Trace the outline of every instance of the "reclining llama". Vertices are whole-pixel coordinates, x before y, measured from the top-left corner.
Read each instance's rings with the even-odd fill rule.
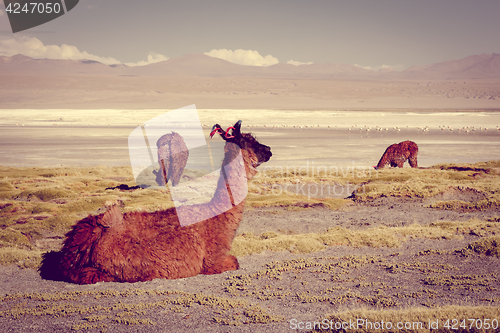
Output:
[[[166,134],[159,138],[156,143],[158,150],[158,162],[160,167],[159,171],[154,170],[153,172],[155,175],[157,184],[164,187],[170,179],[172,182],[172,186],[178,185],[189,157],[189,151],[181,135],[173,131],[171,134]]]
[[[397,167],[402,168],[404,163],[408,160],[409,163],[412,168],[418,168],[417,158],[418,152],[418,147],[416,143],[407,140],[396,144],[394,144],[388,147],[382,156],[375,169],[380,169],[388,164],[392,167]]]
[[[216,274],[240,268],[236,257],[228,254],[237,229],[242,218],[248,181],[257,173],[256,167],[269,160],[272,155],[270,147],[260,144],[250,133],[241,133],[241,120],[231,128],[232,132],[222,130],[218,124],[214,125],[211,136],[218,132],[225,141],[223,165],[214,195],[210,202],[201,204],[170,209],[154,212],[138,212],[122,213],[118,207],[114,206],[104,213],[96,216],[89,216],[78,222],[66,236],[61,252],[60,273],[65,281],[81,284],[90,284],[102,281],[129,282],[145,281],[157,278],[177,279],[202,274]],[[178,216],[206,216],[207,212],[214,213],[213,217],[182,227]]]

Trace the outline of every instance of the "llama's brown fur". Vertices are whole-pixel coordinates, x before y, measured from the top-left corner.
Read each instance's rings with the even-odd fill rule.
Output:
[[[150,213],[146,212],[133,212],[123,214],[116,205],[103,214],[88,217],[78,222],[66,236],[61,253],[60,271],[64,280],[81,284],[88,284],[103,281],[129,282],[144,281],[160,278],[174,279],[192,276],[199,274],[215,274],[238,269],[239,265],[236,257],[228,254],[236,231],[242,218],[245,200],[247,181],[256,174],[256,167],[262,163],[268,161],[272,154],[269,147],[261,144],[250,134],[240,132],[241,120],[234,127],[232,138],[223,131],[219,132],[226,141],[224,162],[215,195],[209,203],[182,207],[176,212],[175,208]],[[197,223],[181,227],[178,215],[206,216],[207,211],[214,212],[218,215]],[[244,163],[229,163],[241,155]]]
[[[418,145],[414,142],[408,140],[389,146],[385,151],[380,160],[375,168],[380,169],[388,164],[392,167],[398,167],[402,168],[404,163],[408,160],[409,163],[412,168],[417,168],[418,166],[417,158],[418,152]]]
[[[160,186],[164,186],[170,179],[172,182],[172,186],[176,186],[180,181],[183,172],[188,160],[189,155],[189,151],[181,135],[173,131],[171,134],[165,134],[157,140],[158,156],[158,162],[160,167],[159,171],[152,171],[156,176],[156,181]]]

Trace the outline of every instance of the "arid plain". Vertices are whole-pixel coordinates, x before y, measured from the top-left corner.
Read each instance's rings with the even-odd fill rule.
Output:
[[[493,332],[500,319],[499,235],[500,179],[498,113],[500,106],[500,81],[497,70],[498,55],[474,57],[476,66],[447,66],[441,64],[399,73],[367,73],[351,68],[325,75],[326,68],[292,73],[281,65],[269,72],[248,70],[198,56],[177,59],[176,65],[132,71],[91,62],[41,63],[20,57],[0,60],[1,155],[0,160],[0,323],[9,332],[89,331],[94,332],[158,332],[187,330],[216,332],[371,331],[368,321],[380,332],[435,332],[464,331]],[[169,189],[111,189],[121,184],[136,185],[128,161],[127,134],[152,116],[193,104],[199,109],[206,135],[214,120],[228,126],[238,119],[274,150],[272,160],[250,184],[246,210],[232,249],[241,264],[239,270],[216,275],[135,283],[100,283],[83,287],[56,280],[50,269],[38,271],[44,253],[59,251],[64,234],[79,218],[102,212],[108,205],[119,204],[123,211],[164,209],[172,206]],[[420,144],[421,169],[372,169],[388,144],[409,139]],[[195,173],[188,169],[182,182],[192,181]],[[490,67],[478,66],[487,59]],[[354,321],[358,326],[341,327]],[[335,112],[343,116],[327,118]],[[353,114],[360,116],[350,124]]]
[[[330,79],[299,79],[219,77],[126,77],[104,76],[99,78],[83,76],[74,77],[60,76],[43,77],[23,76],[3,76],[0,85],[1,108],[49,109],[174,109],[194,104],[201,109],[236,109],[339,110],[395,109],[436,110],[479,110],[500,108],[500,96],[498,90],[498,80],[493,79],[481,80],[389,80]]]

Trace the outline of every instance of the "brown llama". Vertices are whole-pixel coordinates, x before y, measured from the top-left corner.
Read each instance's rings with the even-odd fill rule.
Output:
[[[218,274],[225,271],[238,269],[239,265],[235,256],[228,254],[237,229],[242,218],[247,190],[247,183],[257,172],[256,167],[269,160],[272,155],[270,147],[260,144],[250,133],[241,133],[241,120],[232,127],[232,136],[215,124],[211,136],[218,132],[226,142],[224,149],[225,154],[216,190],[211,202],[153,212],[138,212],[122,213],[118,207],[114,206],[104,213],[96,216],[89,216],[78,222],[66,236],[61,253],[59,268],[63,280],[80,284],[90,284],[102,281],[129,282],[145,281],[157,278],[175,279],[193,276],[200,274]],[[200,222],[182,226],[181,216],[198,217]],[[207,213],[214,217],[202,219]]]
[[[409,163],[412,168],[418,168],[417,156],[418,154],[418,144],[408,140],[395,144],[388,147],[382,156],[375,169],[380,169],[384,167],[388,164],[392,167],[397,167],[402,168],[404,163],[408,160]]]
[[[172,182],[172,186],[176,186],[180,181],[183,172],[188,160],[189,155],[189,151],[181,135],[173,131],[171,134],[166,134],[159,138],[156,143],[158,150],[158,162],[160,167],[159,171],[154,170],[153,172],[155,175],[157,184],[164,187],[170,179]]]

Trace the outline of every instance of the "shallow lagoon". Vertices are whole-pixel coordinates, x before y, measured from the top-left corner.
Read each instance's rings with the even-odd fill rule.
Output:
[[[219,123],[224,127],[232,125],[237,119],[242,119],[244,129],[255,134],[261,142],[272,147],[273,158],[265,165],[275,167],[286,166],[333,167],[364,166],[369,167],[375,165],[387,146],[405,140],[415,141],[419,146],[419,166],[428,166],[440,163],[457,163],[495,160],[500,158],[500,112],[435,111],[316,111],[284,110],[197,110],[207,141],[209,130],[213,124]],[[128,144],[128,136],[139,125],[169,110],[0,110],[0,166],[70,166],[125,165],[130,164]],[[221,138],[214,138],[210,142],[220,142]]]

